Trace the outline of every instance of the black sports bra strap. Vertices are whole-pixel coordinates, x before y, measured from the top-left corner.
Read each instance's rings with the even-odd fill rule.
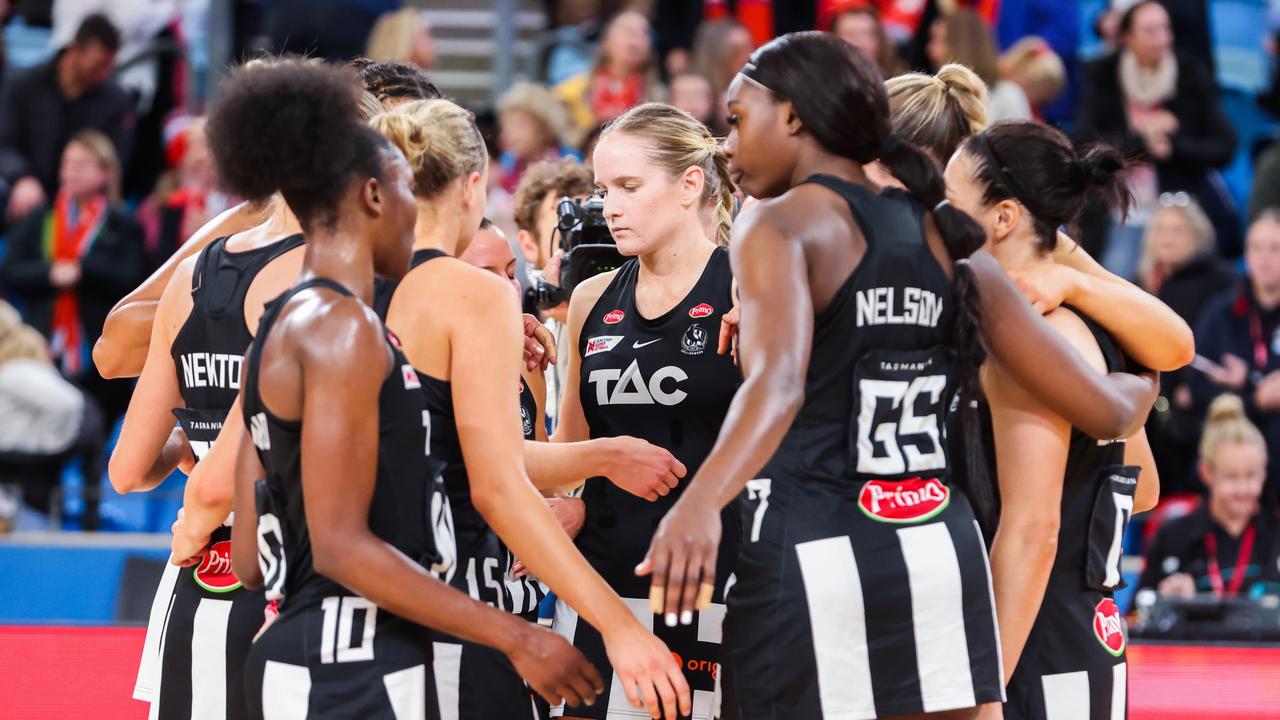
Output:
[[[209,274],[209,270],[216,257],[221,251],[229,236],[222,236],[212,241],[200,252],[192,275],[191,290],[193,295],[199,290],[204,281],[204,277]]]

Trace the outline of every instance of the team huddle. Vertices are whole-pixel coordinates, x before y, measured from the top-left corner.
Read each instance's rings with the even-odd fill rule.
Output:
[[[1121,587],[1121,539],[1131,514],[1154,507],[1159,485],[1142,426],[1157,394],[1156,372],[1177,369],[1191,355],[1190,332],[1168,307],[1102,269],[1064,235],[1093,195],[1122,213],[1128,202],[1120,153],[1103,145],[1077,148],[1056,130],[1025,121],[986,126],[982,82],[961,66],[886,81],[863,55],[825,33],[791,33],[758,48],[727,90],[730,134],[721,141],[685,112],[660,103],[637,106],[606,126],[590,160],[605,219],[624,264],[578,282],[568,302],[559,404],[550,410],[544,372],[556,339],[521,314],[511,244],[483,218],[489,156],[471,115],[405,66],[364,61],[343,69],[295,59],[251,62],[222,83],[206,128],[223,189],[246,200],[193,235],[181,253],[114,310],[103,337],[140,378],[110,465],[117,488],[147,491],[178,467],[189,474],[168,567],[157,590],[134,694],[156,718],[640,718],[748,719],[925,717],[1113,720],[1126,717],[1125,629],[1111,593]]]

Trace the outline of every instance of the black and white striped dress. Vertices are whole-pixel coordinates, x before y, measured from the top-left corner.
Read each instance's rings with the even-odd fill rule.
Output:
[[[847,200],[867,239],[866,254],[827,308],[816,317],[804,405],[773,458],[747,487],[742,508],[743,538],[724,623],[723,717],[747,720],[797,718],[852,720],[964,708],[1003,699],[1000,650],[985,546],[967,498],[950,484],[944,422],[955,388],[952,352],[944,343],[954,300],[951,283],[930,251],[923,232],[923,209],[898,190],[880,194],[828,176],[811,177]]]

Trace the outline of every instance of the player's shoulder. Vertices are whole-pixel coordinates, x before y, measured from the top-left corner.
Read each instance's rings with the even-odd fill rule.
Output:
[[[1096,369],[1102,372],[1106,371],[1105,357],[1093,330],[1088,322],[1074,309],[1064,306],[1055,309],[1044,316],[1046,320],[1056,330]]]

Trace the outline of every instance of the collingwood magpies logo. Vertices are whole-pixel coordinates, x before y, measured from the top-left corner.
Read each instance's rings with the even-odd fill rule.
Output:
[[[708,337],[706,330],[700,324],[696,323],[689,326],[681,340],[681,352],[687,355],[700,355],[705,351]]]

